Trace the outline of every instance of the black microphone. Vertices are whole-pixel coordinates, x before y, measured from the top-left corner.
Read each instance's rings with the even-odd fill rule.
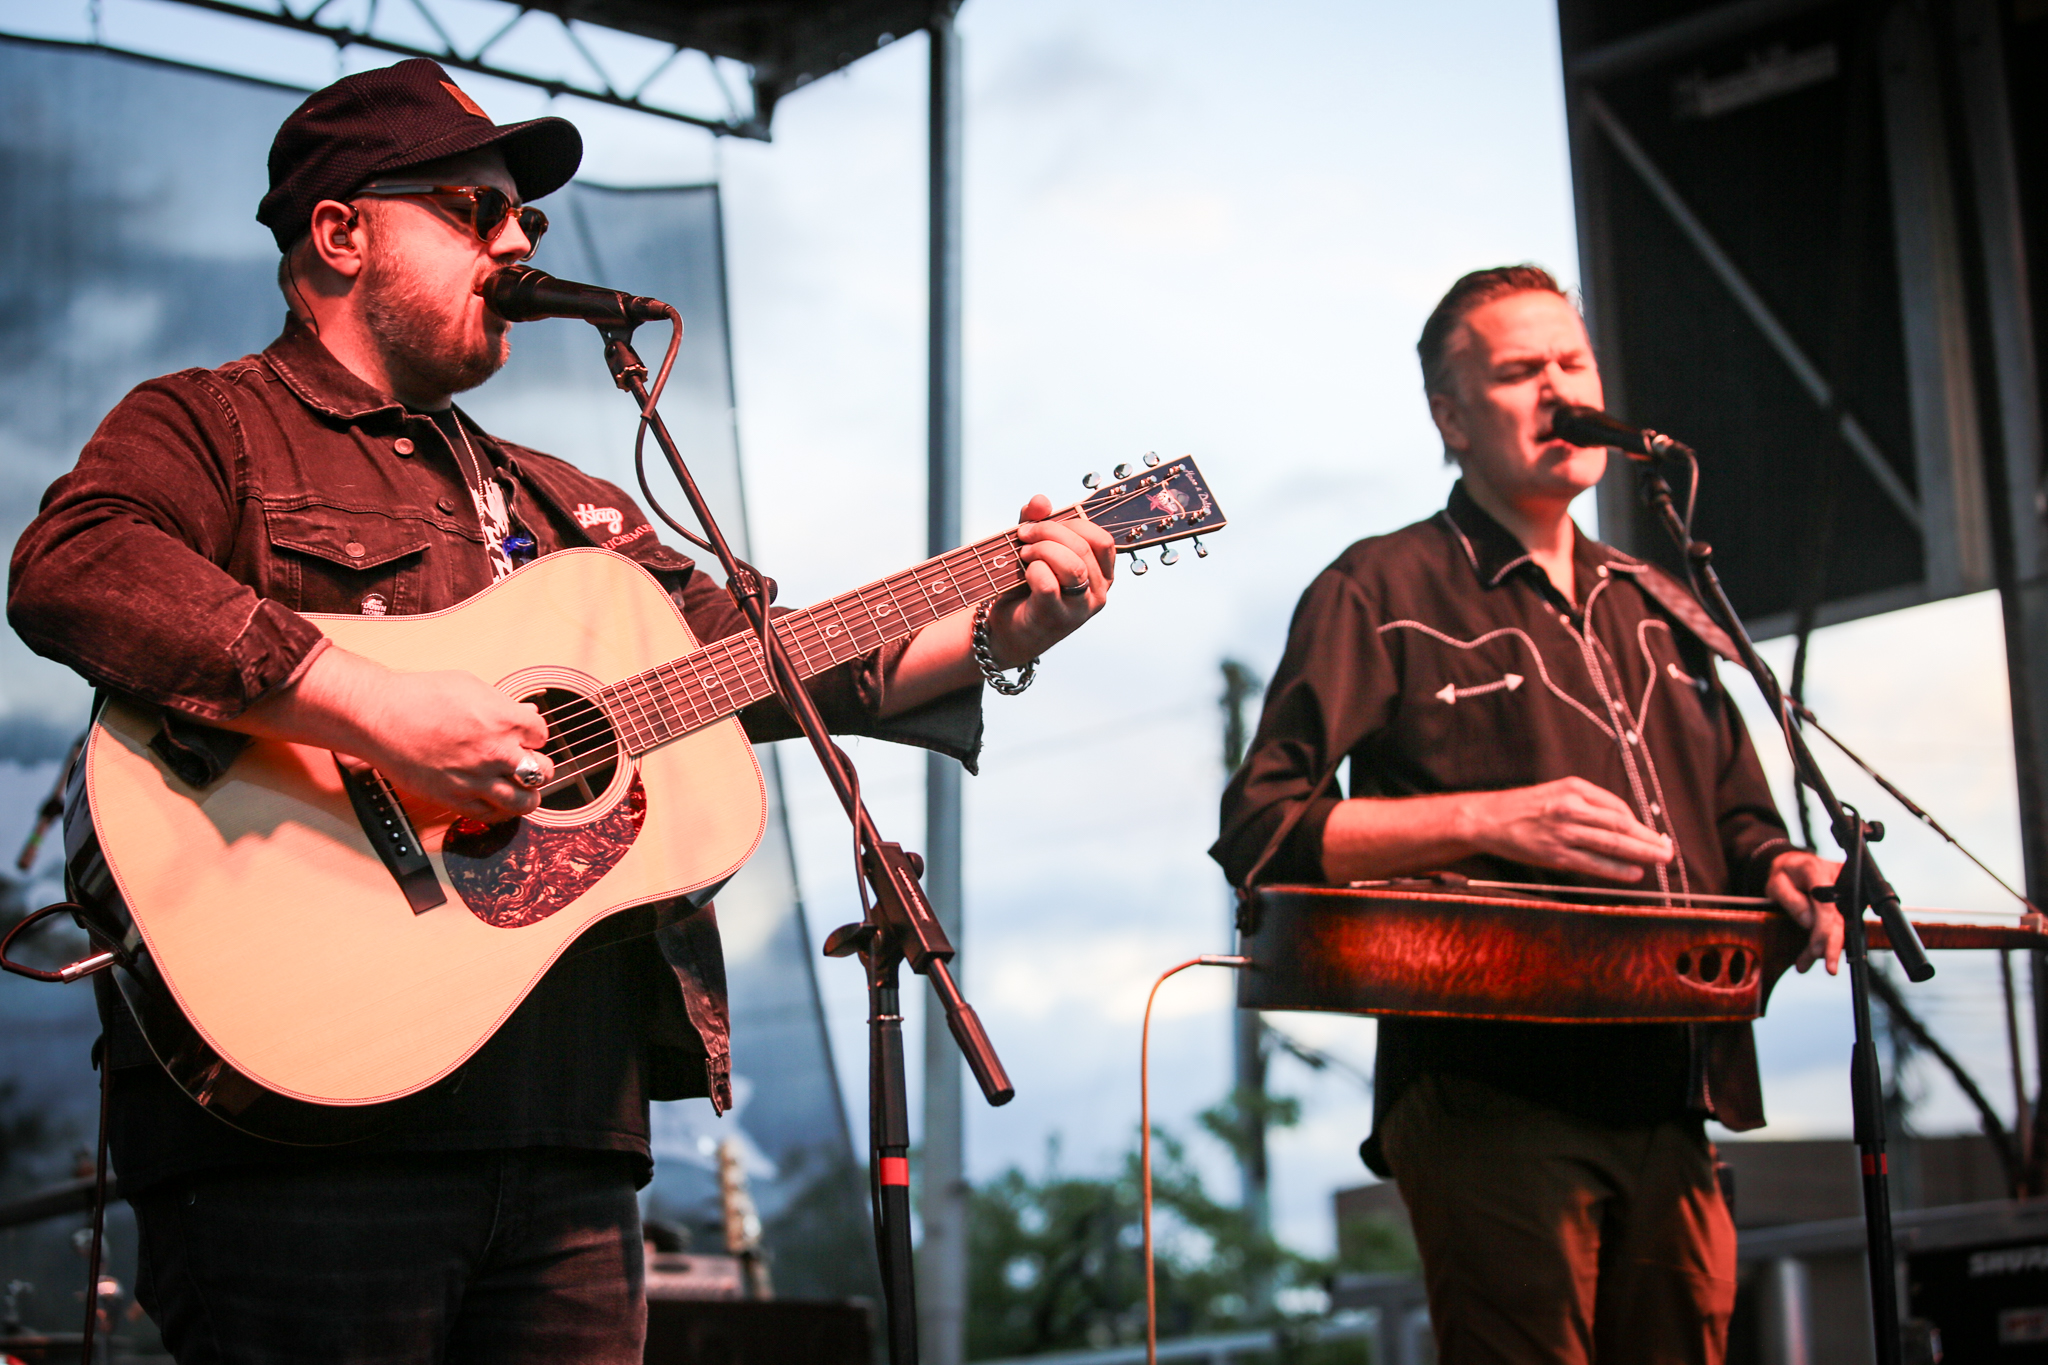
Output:
[[[1619,449],[1635,460],[1646,461],[1687,449],[1679,443],[1654,431],[1635,427],[1599,409],[1575,405],[1562,405],[1555,411],[1549,437],[1580,447],[1610,447]]]
[[[667,318],[670,307],[661,301],[586,284],[562,280],[530,267],[516,264],[503,267],[485,278],[475,289],[490,309],[509,322],[520,322],[559,317],[584,320],[602,326],[626,326]]]

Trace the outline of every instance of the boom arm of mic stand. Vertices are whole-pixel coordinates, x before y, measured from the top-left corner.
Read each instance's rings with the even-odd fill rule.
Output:
[[[1674,506],[1672,490],[1655,462],[1641,465],[1644,495],[1682,555],[1707,608],[1734,642],[1744,664],[1777,719],[1793,765],[1796,779],[1813,791],[1828,814],[1834,839],[1846,851],[1866,840],[1849,822],[1851,817],[1832,790],[1791,715],[1776,677],[1756,650],[1741,619],[1726,594],[1713,565],[1711,545],[1692,538]],[[1936,974],[1916,930],[1904,914],[1898,896],[1864,848],[1856,887],[1861,905],[1840,904],[1843,915],[1859,917],[1866,906],[1874,910],[1884,924],[1896,958],[1910,981],[1923,982]]]
[[[881,839],[846,766],[768,615],[767,602],[754,573],[739,564],[658,413],[647,413],[646,368],[630,343],[635,326],[598,327],[606,342],[606,359],[617,385],[633,396],[727,574],[732,595],[760,637],[770,677],[780,697],[812,747],[861,838],[862,868],[876,894],[876,915],[861,943],[844,942],[844,952],[866,947],[880,939],[894,939],[914,971],[928,978],[939,997],[951,1030],[989,1104],[1000,1106],[1014,1097],[1014,1089],[975,1011],[964,999],[946,964],[954,952],[920,885],[921,859]]]

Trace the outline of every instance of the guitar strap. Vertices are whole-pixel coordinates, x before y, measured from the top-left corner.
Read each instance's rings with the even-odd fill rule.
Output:
[[[1689,588],[1655,565],[1644,563],[1634,576],[1641,589],[1713,651],[1731,662],[1740,664],[1742,660],[1731,637],[1713,620]]]

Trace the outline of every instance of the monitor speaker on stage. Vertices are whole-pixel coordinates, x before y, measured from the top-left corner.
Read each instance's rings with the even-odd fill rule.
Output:
[[[872,1310],[864,1300],[829,1301],[650,1298],[645,1362],[649,1365],[783,1365],[792,1361],[811,1365],[873,1365]]]
[[[2004,555],[2023,579],[2038,568],[2042,518],[2035,290],[2048,272],[2040,225],[2048,16],[2045,0],[1835,0],[1559,0],[1560,27],[1586,307],[1607,385],[1607,409],[1696,446],[1703,471],[1695,533],[1712,544],[1730,594],[1759,637],[1995,587]],[[1669,545],[1635,498],[1632,471],[1617,461],[1599,495],[1603,538],[1670,564]]]

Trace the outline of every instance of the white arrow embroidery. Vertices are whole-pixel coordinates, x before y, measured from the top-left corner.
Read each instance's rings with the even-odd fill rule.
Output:
[[[1454,684],[1447,684],[1433,695],[1446,704],[1454,704],[1460,699],[1483,695],[1502,690],[1515,691],[1525,682],[1522,675],[1507,673],[1500,679],[1490,683],[1468,687],[1458,687]]]

